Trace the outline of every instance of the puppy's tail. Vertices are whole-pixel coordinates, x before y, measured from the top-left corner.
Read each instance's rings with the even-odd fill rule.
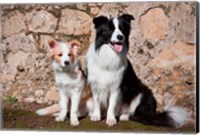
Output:
[[[52,105],[48,107],[37,110],[36,113],[37,114],[41,116],[50,115],[54,114],[58,112],[59,112],[60,109],[58,104],[53,104],[55,105]]]
[[[149,124],[157,126],[162,126],[173,127],[177,128],[181,127],[187,122],[189,118],[189,115],[183,108],[175,106],[173,107],[168,107],[166,108],[165,106],[164,112],[158,113],[153,116],[149,117],[148,116],[146,117],[144,116],[143,118],[141,117],[136,118],[136,119],[132,117],[132,119],[133,119],[140,122],[145,124]],[[131,117],[130,118],[131,120]]]

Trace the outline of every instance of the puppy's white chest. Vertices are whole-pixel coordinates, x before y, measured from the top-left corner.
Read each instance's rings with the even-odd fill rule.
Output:
[[[83,80],[82,82],[81,77],[75,74],[58,73],[57,73],[56,72],[55,80],[56,78],[56,83],[58,87],[64,87],[70,89],[78,88],[82,86],[83,84]]]

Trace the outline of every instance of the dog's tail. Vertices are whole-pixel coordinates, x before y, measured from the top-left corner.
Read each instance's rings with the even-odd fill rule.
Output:
[[[155,125],[166,126],[178,128],[183,126],[187,121],[189,119],[189,115],[184,109],[180,107],[175,106],[173,107],[168,107],[163,110],[165,111],[161,113],[157,113],[153,118],[153,124]]]
[[[48,107],[37,110],[36,113],[37,114],[41,116],[50,115],[52,115],[59,112],[60,109],[58,104],[53,104],[55,105],[52,105]]]
[[[142,117],[130,117],[131,120],[135,120],[145,124],[149,124],[157,126],[162,126],[173,127],[177,128],[181,127],[187,122],[189,118],[189,114],[185,111],[186,110],[180,107],[175,106],[173,107],[168,107],[166,108],[165,106],[164,112],[158,113],[151,117],[145,117],[145,115],[142,119]]]

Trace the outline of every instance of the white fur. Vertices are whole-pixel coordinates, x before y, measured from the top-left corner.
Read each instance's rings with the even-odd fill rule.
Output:
[[[107,102],[109,101],[108,109],[107,114],[107,118],[106,123],[110,126],[114,126],[112,125],[116,124],[115,113],[114,115],[116,105],[119,98],[119,93],[120,91],[119,86],[122,80],[124,70],[126,69],[127,65],[127,61],[123,55],[125,55],[126,54],[122,52],[121,54],[116,53],[109,44],[104,44],[106,45],[101,46],[100,51],[99,49],[97,53],[95,50],[94,44],[91,44],[87,54],[87,59],[88,75],[89,73],[88,79],[88,83],[90,84],[92,91],[93,95],[93,99],[94,105],[93,112],[91,115],[90,119],[93,121],[99,121],[101,118],[100,109],[101,105],[107,106]]]
[[[169,115],[174,121],[175,123],[174,122],[174,127],[179,128],[177,127],[182,127],[188,120],[190,116],[189,115],[186,111],[186,110],[180,107],[174,106],[175,107],[171,107],[165,108],[165,111],[167,111]]]
[[[70,61],[70,57],[68,55],[69,50],[70,52],[70,47],[69,49],[68,45],[65,44],[67,43],[60,42],[60,46],[62,51],[62,55],[63,54],[61,58],[61,66],[64,67],[65,67],[65,66],[64,62],[67,61],[71,62]]]
[[[129,119],[129,114],[124,114],[120,115],[120,116],[119,120],[122,121],[128,121]]]
[[[65,59],[66,60],[70,61],[69,56],[68,57],[69,50],[68,46],[64,43],[60,43],[62,52],[61,63],[59,64],[55,62],[52,63],[55,75],[55,79],[57,87],[58,87],[60,100],[59,101],[60,111],[58,115],[55,120],[58,121],[64,121],[65,118],[68,111],[68,103],[70,98],[71,100],[70,118],[70,122],[72,126],[76,126],[79,125],[78,116],[78,108],[82,92],[84,86],[84,82],[82,78],[81,74],[77,74],[74,70],[75,66],[71,64],[67,66],[65,65],[64,64]]]
[[[135,97],[131,103],[130,108],[130,112],[129,110],[130,114],[134,115],[134,114],[136,110],[136,109],[141,102],[142,94],[140,94],[136,97]]]
[[[40,109],[36,111],[36,115],[37,114],[41,116],[43,116],[47,114],[48,112],[48,110],[44,109]]]

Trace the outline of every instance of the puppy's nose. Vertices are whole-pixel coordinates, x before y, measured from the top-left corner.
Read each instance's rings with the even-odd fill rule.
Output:
[[[123,35],[119,34],[117,36],[118,41],[119,40],[123,40]]]
[[[64,61],[64,64],[67,66],[70,64],[69,61]]]

